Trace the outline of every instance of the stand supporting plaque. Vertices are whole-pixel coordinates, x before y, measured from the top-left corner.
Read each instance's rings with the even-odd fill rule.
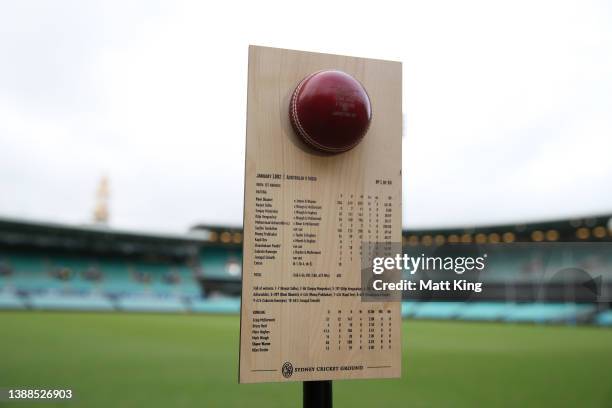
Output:
[[[362,302],[361,289],[362,249],[365,243],[397,244],[401,242],[401,135],[402,129],[401,64],[396,62],[250,46],[249,54],[244,219],[244,243],[241,320],[239,382],[244,383],[279,381],[316,381],[341,379],[392,378],[401,376],[401,327],[400,302]],[[371,123],[362,141],[349,150],[338,154],[325,154],[309,148],[297,136],[289,118],[290,102],[297,85],[308,76],[321,70],[337,70],[352,76],[364,87],[371,102]],[[339,90],[339,115],[350,115],[351,95]]]

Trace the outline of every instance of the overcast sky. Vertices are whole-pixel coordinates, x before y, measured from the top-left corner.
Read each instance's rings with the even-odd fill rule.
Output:
[[[608,1],[466,1],[278,2],[149,2],[21,1],[0,2],[0,216],[75,223],[90,223],[95,202],[95,190],[102,175],[110,177],[112,227],[179,232],[196,223],[241,225],[242,216],[247,50],[253,44],[403,61],[405,134],[403,143],[404,225],[410,227],[480,225],[612,212],[612,3]]]

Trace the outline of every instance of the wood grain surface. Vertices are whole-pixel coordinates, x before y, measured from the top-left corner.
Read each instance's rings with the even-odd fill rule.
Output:
[[[401,375],[400,303],[363,302],[358,291],[361,285],[362,242],[401,243],[401,139],[402,128],[401,63],[388,61],[251,46],[249,53],[244,218],[244,239],[239,380],[243,383],[255,382],[397,377]],[[350,74],[363,84],[371,100],[373,113],[370,129],[361,143],[348,152],[329,156],[310,151],[295,135],[288,117],[291,94],[299,82],[309,74],[322,69],[338,69]]]

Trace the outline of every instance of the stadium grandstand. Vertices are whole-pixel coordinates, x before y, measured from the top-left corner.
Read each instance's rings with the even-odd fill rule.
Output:
[[[0,309],[113,311],[183,313],[235,313],[239,312],[242,263],[242,230],[235,228],[197,225],[184,234],[157,234],[120,230],[99,226],[74,226],[0,218]],[[426,319],[496,321],[536,323],[592,324],[612,327],[612,215],[558,221],[473,228],[403,231],[404,252],[415,254],[443,254],[456,244],[464,251],[489,254],[487,269],[478,275],[464,273],[461,278],[481,281],[486,289],[468,296],[455,293],[415,293],[403,297],[402,314],[405,318]],[[443,279],[439,273],[430,270],[428,279]],[[414,278],[406,272],[405,279]]]
[[[240,233],[226,229],[222,231],[195,230],[182,235],[160,235],[113,230],[106,227],[90,226],[73,226],[0,219],[0,307],[18,309],[177,312],[220,312],[237,310],[240,301],[223,294],[235,294],[241,270]],[[225,279],[231,282],[223,286],[225,292],[215,290],[216,285]]]

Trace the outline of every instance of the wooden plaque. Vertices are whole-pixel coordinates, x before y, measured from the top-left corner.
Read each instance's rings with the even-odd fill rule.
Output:
[[[239,379],[240,383],[400,377],[401,373],[401,319],[399,302],[364,302],[360,296],[361,278],[361,250],[363,242],[401,243],[401,136],[402,130],[401,63],[396,62],[251,46],[249,52],[244,219],[244,245],[241,318]],[[311,73],[327,69],[342,70],[364,84],[372,104],[372,122],[363,140],[353,149],[337,155],[324,155],[308,150],[296,137],[288,116],[290,98],[297,84]]]

